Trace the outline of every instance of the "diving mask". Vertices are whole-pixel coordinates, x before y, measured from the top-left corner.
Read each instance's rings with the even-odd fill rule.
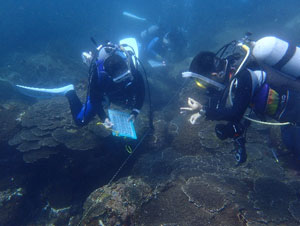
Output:
[[[133,78],[130,68],[130,62],[128,57],[126,53],[120,49],[121,48],[115,45],[107,45],[109,46],[104,46],[100,48],[98,58],[98,67],[100,71],[104,71],[110,76],[113,81],[117,83],[121,82],[125,80],[132,80]]]
[[[182,75],[183,78],[187,78],[191,77],[195,78],[201,81],[198,81],[198,83],[202,84],[203,82],[204,86],[209,85],[211,85],[220,90],[224,90],[225,88],[226,87],[222,84],[206,77],[206,76],[201,75],[196,73],[190,72],[183,72]]]

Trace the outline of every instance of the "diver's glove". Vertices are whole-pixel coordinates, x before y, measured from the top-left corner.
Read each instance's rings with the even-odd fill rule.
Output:
[[[189,121],[193,126],[195,124],[199,117],[200,119],[201,115],[198,111],[197,113],[192,114],[190,118],[189,117]]]
[[[130,122],[134,122],[136,118],[137,117],[133,114],[131,114],[128,119],[127,121]]]
[[[140,112],[140,110],[139,110],[135,108],[134,108],[131,113],[129,119],[128,117],[128,122],[132,121],[133,123]]]
[[[188,100],[188,106],[190,107],[181,107],[180,110],[181,110],[180,113],[182,114],[186,112],[187,111],[199,111],[191,115],[190,119],[189,117],[189,121],[193,126],[196,122],[201,116],[200,112],[205,112],[203,111],[203,107],[200,103],[189,97]]]
[[[111,129],[113,127],[113,123],[108,119],[110,118],[105,118],[105,120],[103,124],[103,126],[107,129]]]
[[[88,52],[83,52],[81,55],[83,63],[87,65],[89,67],[91,63],[93,58],[92,53],[93,52],[90,52],[86,53]]]
[[[157,54],[156,54],[155,58],[157,59],[155,60],[162,61],[163,61],[163,57],[161,55]]]
[[[234,148],[235,153],[235,157],[238,164],[242,164],[242,163],[246,162],[247,158],[246,150],[245,145],[245,138],[243,137],[239,137],[234,140],[235,150]]]
[[[203,107],[200,103],[189,97],[188,98],[188,106],[190,107],[181,107],[180,110],[187,111],[196,111],[194,110],[202,111]]]

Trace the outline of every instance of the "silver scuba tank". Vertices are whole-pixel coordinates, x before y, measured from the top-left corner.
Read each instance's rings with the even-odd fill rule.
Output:
[[[259,62],[266,64],[277,70],[286,74],[295,79],[300,79],[300,48],[276,37],[269,36],[260,39],[255,42],[252,54]]]

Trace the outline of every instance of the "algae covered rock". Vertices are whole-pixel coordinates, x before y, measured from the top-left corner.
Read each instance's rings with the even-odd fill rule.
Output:
[[[87,199],[84,204],[84,212],[80,223],[83,225],[85,224],[90,225],[96,224],[100,222],[105,225],[130,225],[134,214],[142,205],[150,200],[152,196],[152,188],[141,179],[137,178],[128,177],[110,185],[106,185],[98,189],[91,193]]]
[[[12,225],[12,223],[17,223],[21,218],[25,214],[26,210],[24,210],[24,199],[23,197],[25,193],[23,189],[21,188],[17,188],[13,189],[8,189],[4,191],[0,191],[0,219],[1,225]]]

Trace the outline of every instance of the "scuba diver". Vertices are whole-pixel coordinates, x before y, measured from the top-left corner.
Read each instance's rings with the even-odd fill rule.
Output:
[[[300,56],[299,48],[275,37],[266,37],[254,42],[247,37],[240,42],[233,42],[222,47],[217,53],[209,52],[201,52],[195,56],[190,65],[189,72],[184,72],[182,77],[193,77],[197,79],[197,83],[206,87],[206,93],[208,97],[207,103],[202,104],[190,98],[188,100],[188,107],[182,107],[181,111],[196,111],[189,119],[190,123],[194,124],[203,113],[208,120],[224,120],[228,122],[227,124],[217,124],[215,130],[217,137],[223,140],[228,138],[232,138],[234,142],[236,160],[238,164],[246,162],[247,156],[245,146],[246,139],[245,137],[247,128],[251,121],[267,124],[280,125],[283,141],[287,148],[293,153],[297,160],[300,160],[300,80],[300,66],[297,60]],[[230,55],[224,56],[229,46],[234,46],[233,49],[240,45],[247,53],[243,59],[238,52],[231,52]],[[278,121],[278,123],[265,122],[265,117],[269,117]],[[261,120],[254,120],[250,115],[253,111]],[[250,107],[250,112],[248,116],[245,115]]]
[[[132,57],[135,54],[131,51],[127,51],[122,45],[117,45],[109,42],[104,45],[98,46],[96,54],[83,52],[82,56],[84,63],[89,66],[89,84],[86,102],[85,105],[81,103],[74,89],[68,90],[65,94],[69,102],[73,119],[77,125],[85,125],[97,114],[104,123],[103,124],[106,128],[110,128],[113,126],[111,122],[104,111],[104,107],[108,107],[110,103],[113,103],[132,110],[128,120],[134,121],[143,105],[145,94],[145,87],[142,75],[137,68],[137,62],[134,62]]]
[[[76,124],[80,126],[88,124],[91,119],[97,114],[104,123],[102,124],[107,128],[111,128],[113,125],[108,118],[104,109],[112,103],[128,108],[132,110],[128,120],[133,122],[142,108],[145,96],[145,85],[142,75],[137,68],[138,64],[137,48],[136,41],[129,38],[128,41],[134,41],[135,47],[125,43],[118,45],[109,42],[98,47],[94,53],[90,52],[86,52],[82,53],[82,58],[84,63],[89,66],[89,81],[86,102],[82,104],[76,93],[72,84],[66,86],[51,89],[45,88],[29,87],[21,85],[15,85],[16,89],[21,93],[30,96],[38,98],[50,98],[54,96],[66,96],[69,102],[73,118]],[[93,40],[94,44],[97,43]],[[120,41],[125,41],[126,39]]]
[[[174,62],[180,60],[184,57],[183,50],[187,47],[187,42],[184,36],[183,31],[179,28],[173,29],[167,32],[163,29],[155,25],[153,25],[141,33],[142,40],[145,40],[145,45],[144,49],[146,57],[150,60],[150,64],[151,60],[162,63],[164,65],[168,62]]]

